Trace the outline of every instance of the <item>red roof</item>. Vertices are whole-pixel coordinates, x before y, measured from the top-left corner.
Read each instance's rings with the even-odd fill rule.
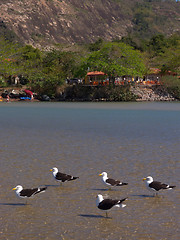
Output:
[[[87,76],[94,75],[105,75],[105,73],[100,71],[96,71],[92,72],[88,72],[87,75]]]

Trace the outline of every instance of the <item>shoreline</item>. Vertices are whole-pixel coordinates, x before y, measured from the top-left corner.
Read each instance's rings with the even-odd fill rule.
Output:
[[[9,95],[12,91],[16,91],[18,96],[21,92],[22,93],[25,88],[23,87],[16,87],[0,88],[0,102],[163,102],[161,101],[168,102],[175,102],[179,100],[175,98],[170,94],[168,93],[166,89],[161,86],[130,86],[130,90],[129,90],[131,94],[134,94],[135,98],[131,100],[122,101],[118,100],[111,100],[107,98],[103,97],[95,98],[89,99],[91,98],[85,97],[80,98],[77,96],[71,97],[71,95],[66,96],[66,93],[58,97],[51,99],[47,100],[39,98],[38,98],[37,94],[35,94],[33,99],[22,99],[21,100],[19,96],[14,97],[10,97]],[[1,96],[7,91],[8,92],[8,96],[6,97]]]

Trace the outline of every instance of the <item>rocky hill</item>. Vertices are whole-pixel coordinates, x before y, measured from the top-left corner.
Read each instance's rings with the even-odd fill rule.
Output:
[[[154,1],[152,0],[99,0],[33,0],[0,0],[0,34],[7,29],[7,30],[15,33],[22,42],[36,46],[47,46],[53,44],[72,43],[92,42],[100,38],[107,40],[110,40],[120,38],[130,32],[141,34],[142,37],[148,34],[162,33],[168,35],[180,31],[180,3],[173,0]]]

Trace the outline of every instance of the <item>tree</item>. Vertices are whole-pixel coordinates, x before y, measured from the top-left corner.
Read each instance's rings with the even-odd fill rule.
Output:
[[[30,45],[26,45],[20,49],[18,62],[23,68],[24,74],[30,75],[38,70],[42,67],[42,62],[43,56],[41,51],[37,48],[35,48]]]
[[[157,67],[161,69],[161,72],[166,73],[164,72],[170,71],[179,74],[180,72],[180,36],[176,35],[173,35],[168,38],[165,38],[165,37],[161,35],[157,35],[150,40],[150,48],[153,46],[154,51],[152,55],[151,51],[150,54],[149,59],[151,59],[152,64]]]
[[[149,48],[154,51],[154,54],[157,55],[158,55],[165,52],[165,50],[168,46],[168,42],[164,35],[163,34],[159,34],[154,36],[150,39],[149,44]]]
[[[89,50],[92,51],[97,51],[101,49],[103,42],[104,41],[100,38],[95,42],[90,44],[89,46]]]
[[[37,73],[34,72],[32,76],[32,86],[34,90],[41,94],[47,94],[50,96],[55,96],[57,88],[64,83],[66,78],[71,78],[74,76],[74,72],[76,68],[76,56],[74,53],[70,52],[64,52],[53,49],[52,51],[46,53],[43,57],[42,62],[42,66]]]
[[[87,58],[83,60],[83,63],[80,69],[81,75],[85,75],[88,69],[92,71],[96,70],[101,71],[102,71],[107,74],[112,81],[114,81],[115,77],[118,76],[128,75],[135,76],[142,76],[145,74],[146,70],[141,53],[137,50],[134,50],[132,47],[125,44],[121,42],[120,43],[114,42],[112,43],[107,43],[98,51],[96,51],[90,54]]]
[[[18,69],[17,64],[17,60],[19,48],[19,45],[8,41],[6,40],[2,37],[0,37],[0,75],[4,77],[4,78],[8,78],[10,75],[17,74]]]
[[[38,72],[40,73],[35,73],[35,74],[30,77],[32,77],[31,86],[31,87],[33,90],[34,91],[41,95],[42,94],[46,94],[50,96],[51,97],[55,97],[57,87],[62,84],[62,80],[60,76],[59,75],[55,75],[51,73],[47,74],[46,74],[42,72]]]
[[[62,77],[65,78],[69,78],[73,77],[77,62],[76,59],[76,54],[72,52],[63,52],[56,50],[53,49],[52,51],[47,53],[43,60],[43,67],[47,73],[50,73],[56,71],[57,73],[61,73]]]

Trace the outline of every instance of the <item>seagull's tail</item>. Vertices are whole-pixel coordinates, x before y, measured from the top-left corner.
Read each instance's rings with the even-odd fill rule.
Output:
[[[122,209],[123,208],[127,206],[125,204],[121,204]]]
[[[123,198],[125,199],[121,199],[118,204],[120,204],[129,198]]]
[[[123,208],[126,207],[126,204],[117,204],[114,206],[119,207]]]
[[[46,187],[39,187],[37,192],[35,194],[42,192],[46,192],[44,191],[48,188]]]
[[[69,180],[75,180],[79,178],[80,177],[73,177]]]
[[[129,183],[120,182],[120,183],[116,185],[118,186],[129,185],[127,184]]]
[[[175,186],[168,186],[168,189],[171,189],[177,187]]]
[[[125,204],[121,204],[126,200],[128,199],[126,198],[119,200],[116,206],[119,207],[123,208],[127,206]]]

